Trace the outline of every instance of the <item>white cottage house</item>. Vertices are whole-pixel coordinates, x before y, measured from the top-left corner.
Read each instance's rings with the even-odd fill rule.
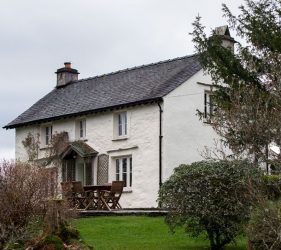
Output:
[[[54,89],[14,120],[3,128],[9,129],[16,128],[16,158],[23,161],[29,160],[22,143],[29,133],[40,135],[40,151],[39,158],[43,158],[45,152],[49,146],[52,133],[66,131],[71,143],[62,155],[63,166],[59,169],[59,181],[78,180],[86,184],[101,184],[117,180],[123,180],[127,183],[120,202],[124,208],[144,208],[157,207],[157,199],[159,187],[172,173],[174,168],[183,163],[189,163],[203,159],[201,153],[205,146],[213,147],[213,139],[217,137],[208,122],[200,120],[196,114],[198,109],[207,113],[212,112],[212,106],[209,101],[212,88],[210,76],[204,74],[196,55],[192,55],[128,69],[80,80],[78,78],[78,71],[72,68],[70,63],[65,63],[65,67],[57,69],[57,83]],[[223,35],[229,40],[230,36],[225,28]]]

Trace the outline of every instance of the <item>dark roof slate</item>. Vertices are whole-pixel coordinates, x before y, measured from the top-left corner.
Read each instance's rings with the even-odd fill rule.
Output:
[[[95,155],[99,153],[95,150],[93,148],[83,141],[74,141],[69,144],[61,155],[62,159],[63,158],[73,150],[74,151],[80,156],[83,158],[90,157]]]
[[[56,88],[37,102],[14,120],[3,128],[13,128],[29,124],[62,118],[77,115],[86,114],[91,112],[95,112],[111,108],[159,100],[184,82],[201,69],[201,66],[196,55],[192,55],[151,64],[123,70],[107,74],[72,82],[61,88]]]

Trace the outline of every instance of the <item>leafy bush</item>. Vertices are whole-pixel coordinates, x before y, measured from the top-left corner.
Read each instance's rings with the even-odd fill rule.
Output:
[[[281,196],[281,175],[264,175],[262,177],[264,184],[264,189],[267,196],[270,200],[278,200]]]
[[[264,250],[268,249],[273,250],[277,250],[281,249],[281,240],[280,236],[281,230],[281,206],[280,202],[265,202],[255,209],[253,213],[252,212],[252,217],[248,226],[247,233],[250,249],[257,250]]]
[[[220,249],[225,245],[233,241],[240,231],[241,225],[249,220],[250,214],[250,207],[256,200],[258,187],[261,181],[261,172],[246,161],[203,161],[193,163],[189,165],[181,165],[175,169],[174,173],[162,186],[159,193],[159,201],[169,212],[166,221],[172,230],[177,226],[183,226],[191,236],[196,237],[201,233],[206,232],[210,241],[211,249]]]

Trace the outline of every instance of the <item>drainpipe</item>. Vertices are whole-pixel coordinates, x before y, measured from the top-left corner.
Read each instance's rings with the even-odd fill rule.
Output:
[[[161,188],[162,184],[162,137],[163,139],[162,130],[162,116],[163,110],[159,102],[158,101],[159,113],[159,188]]]

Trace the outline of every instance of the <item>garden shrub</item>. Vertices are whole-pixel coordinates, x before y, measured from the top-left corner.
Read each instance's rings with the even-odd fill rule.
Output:
[[[14,242],[25,240],[31,236],[29,229],[32,222],[37,220],[43,217],[46,211],[46,201],[49,193],[47,187],[51,184],[48,172],[43,168],[25,163],[15,162],[2,162],[0,165],[0,241],[0,249],[4,249],[6,244],[10,244]]]
[[[220,161],[207,161],[195,162],[189,165],[181,165],[174,170],[174,174],[163,184],[159,192],[159,200],[164,208],[168,209],[169,212],[165,220],[172,230],[177,226],[183,226],[191,236],[196,237],[206,231],[212,249],[221,249],[225,245],[235,240],[235,238],[239,233],[242,225],[248,221],[250,217],[250,208],[257,198],[257,191],[261,184],[261,171],[246,161],[229,161],[224,160]]]
[[[67,202],[53,197],[57,192],[57,184],[53,178],[53,173],[50,168],[46,168],[32,164],[17,162],[0,162],[0,245],[0,249],[16,249],[9,246],[26,245],[32,246],[38,241],[38,237],[43,238],[47,235],[56,235],[61,229],[67,219],[76,215],[76,211],[70,210]],[[77,239],[75,230],[68,229],[68,237],[72,236]]]
[[[276,200],[280,199],[281,195],[281,175],[263,175],[262,178],[264,185],[264,190],[269,200]]]
[[[281,248],[281,203],[277,202],[267,201],[259,206],[253,211],[252,216],[247,229],[247,234],[249,242],[249,249],[254,250],[280,250]]]

